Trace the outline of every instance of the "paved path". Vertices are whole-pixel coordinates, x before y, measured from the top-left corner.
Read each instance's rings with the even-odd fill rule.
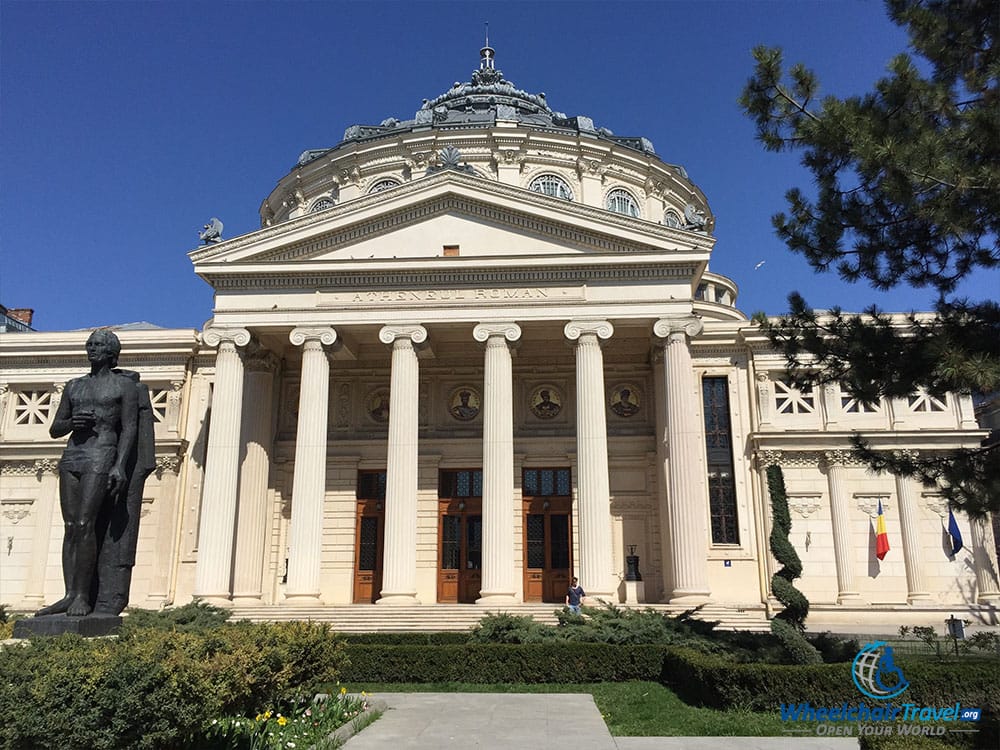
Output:
[[[478,748],[488,750],[857,750],[857,740],[848,738],[804,738],[714,737],[710,738],[654,737],[612,737],[591,696],[585,694],[408,693],[379,693],[375,696],[389,706],[380,719],[347,742],[344,750],[441,750],[447,748]]]

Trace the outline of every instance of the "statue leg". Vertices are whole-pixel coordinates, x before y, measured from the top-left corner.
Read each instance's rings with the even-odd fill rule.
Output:
[[[65,613],[74,599],[73,588],[73,573],[75,566],[75,535],[71,523],[81,490],[81,475],[67,471],[60,471],[59,486],[60,503],[64,522],[64,538],[62,548],[62,568],[66,595],[62,599],[51,605],[42,608],[36,612],[34,616],[42,616]]]
[[[72,588],[71,593],[73,599],[67,610],[67,616],[84,616],[90,613],[92,609],[90,598],[91,587],[96,568],[97,547],[96,524],[98,513],[106,497],[107,474],[98,474],[86,473],[81,476],[79,499],[72,520],[68,522],[68,530],[72,531],[74,539],[73,552]]]

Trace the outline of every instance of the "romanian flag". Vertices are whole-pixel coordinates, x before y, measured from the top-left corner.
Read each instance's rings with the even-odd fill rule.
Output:
[[[876,556],[879,560],[883,560],[890,548],[881,501],[878,502],[878,513],[876,523]]]

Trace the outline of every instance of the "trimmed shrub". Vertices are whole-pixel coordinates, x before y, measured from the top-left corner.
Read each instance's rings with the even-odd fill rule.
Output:
[[[151,610],[136,608],[129,608],[123,621],[123,629],[127,631],[136,628],[153,628],[183,632],[204,632],[212,630],[226,623],[231,616],[231,612],[198,600],[181,606],[159,610]]]
[[[0,725],[0,747],[21,750],[49,748],[108,750],[127,747],[152,750],[183,747],[213,719],[226,715],[250,714],[288,698],[312,694],[316,686],[337,679],[344,658],[343,647],[324,626],[305,623],[261,625],[243,623],[221,627],[210,633],[177,632],[156,628],[133,628],[116,639],[84,639],[70,635],[53,638],[34,638],[26,645],[0,650],[0,706],[4,706],[4,720]]]
[[[460,645],[470,642],[470,631],[462,631],[450,632],[446,631],[433,633],[413,632],[383,632],[338,634],[347,644],[395,645]]]

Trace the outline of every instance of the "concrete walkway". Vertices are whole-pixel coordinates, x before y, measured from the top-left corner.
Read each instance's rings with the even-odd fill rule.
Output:
[[[791,736],[787,738],[733,737],[690,738],[676,737],[612,737],[590,694],[405,693],[378,693],[375,697],[385,702],[388,708],[376,722],[347,741],[344,750],[439,750],[443,748],[480,748],[484,750],[846,750],[857,750],[857,739]]]

